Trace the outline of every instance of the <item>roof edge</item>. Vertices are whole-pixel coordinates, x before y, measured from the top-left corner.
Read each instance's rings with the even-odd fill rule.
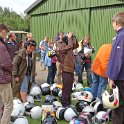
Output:
[[[26,14],[30,11],[40,3],[44,0],[37,0],[27,8],[24,12]]]

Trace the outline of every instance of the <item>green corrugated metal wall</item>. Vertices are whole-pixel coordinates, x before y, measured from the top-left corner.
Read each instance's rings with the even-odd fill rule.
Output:
[[[55,36],[58,31],[62,31],[66,32],[71,31],[75,33],[77,37],[81,39],[83,34],[84,35],[85,35],[89,33],[88,29],[89,21],[89,9],[85,9],[87,10],[80,10],[68,12],[53,13],[45,15],[39,16],[41,15],[33,16],[31,19],[31,30],[34,35],[34,36],[38,42],[44,38],[46,34],[47,35],[50,36],[51,39]]]
[[[34,37],[38,43],[47,35],[50,36],[51,40],[55,36],[56,32],[60,31],[64,31],[66,32],[71,31],[75,33],[79,41],[81,38],[87,34],[90,34],[91,38],[91,41],[96,50],[104,43],[111,43],[112,39],[115,35],[115,33],[112,27],[111,20],[112,16],[116,13],[120,11],[124,11],[124,4],[123,0],[43,0],[46,2],[40,3],[36,8],[32,9],[33,10],[28,13],[31,15],[31,31],[34,35]]]

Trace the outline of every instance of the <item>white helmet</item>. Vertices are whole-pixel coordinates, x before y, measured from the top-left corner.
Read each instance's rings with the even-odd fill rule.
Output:
[[[11,115],[11,117],[15,117],[22,116],[24,114],[25,110],[23,103],[18,99],[14,99],[13,102],[13,109]]]
[[[31,117],[34,119],[40,119],[42,114],[41,115],[42,111],[42,108],[40,106],[36,106],[32,108],[30,112]]]
[[[62,107],[62,105],[59,101],[55,101],[51,104],[53,104],[53,107]]]
[[[84,48],[84,54],[92,54],[92,49],[85,47]]]
[[[91,102],[93,98],[93,96],[91,92],[87,91],[82,91],[81,95],[79,97],[78,95],[78,100],[83,100],[84,101]]]
[[[83,90],[83,85],[81,83],[77,83],[76,86],[76,91],[80,91]]]
[[[75,81],[72,86],[72,89],[73,91],[77,89],[76,88],[77,82]]]
[[[56,86],[57,88],[57,83],[55,83],[51,85],[50,88],[51,92]]]
[[[13,124],[29,124],[27,118],[23,116],[21,116],[17,118]]]
[[[34,104],[34,100],[33,96],[29,95],[27,97],[27,102]]]
[[[75,107],[70,106],[72,107],[69,107],[65,110],[64,115],[64,119],[67,121],[71,121],[71,119],[75,116],[77,116],[77,113],[75,109],[73,108]]]
[[[106,91],[104,91],[102,95],[102,99],[104,107],[110,109],[114,109],[118,107],[119,107],[119,91],[117,86],[112,89],[112,94],[111,95]]]
[[[83,108],[82,112],[89,113],[93,116],[95,115],[95,111],[93,107],[91,106],[87,106]]]
[[[32,87],[30,93],[32,96],[36,96],[40,94],[41,94],[41,90],[39,86],[35,85],[33,86]]]
[[[56,112],[56,118],[62,120],[64,119],[64,116],[65,108],[61,107],[59,107]]]
[[[93,120],[94,120],[94,124],[108,124],[109,120],[109,116],[107,112],[103,111],[99,111],[101,112],[98,112],[95,116]]]
[[[41,89],[42,89],[46,87],[50,87],[51,86],[47,83],[43,83],[42,85],[41,83]]]
[[[73,100],[77,100],[79,98],[77,97],[81,95],[81,92],[77,91],[79,92],[75,92],[71,94],[71,99]]]
[[[99,98],[95,98],[97,99],[91,103],[90,106],[92,106],[94,108],[95,112],[95,113],[99,113],[98,112],[103,110],[103,105],[100,99]]]

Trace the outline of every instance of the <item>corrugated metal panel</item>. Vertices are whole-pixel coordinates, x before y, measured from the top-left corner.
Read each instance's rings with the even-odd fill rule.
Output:
[[[54,36],[55,36],[57,32],[62,31],[67,32],[71,31],[75,33],[78,39],[81,40],[82,36],[83,36],[89,33],[88,31],[89,19],[89,9],[87,9],[83,10],[73,11],[67,12],[53,13],[46,15],[32,16],[31,21],[31,31],[34,35],[34,37],[38,43],[42,39],[44,39],[45,35],[51,36],[50,37],[51,41],[52,40]]]
[[[95,46],[96,50],[97,51],[102,44],[107,43],[112,43],[112,39],[114,38],[116,34],[114,30],[113,31],[112,22],[112,18],[114,14],[120,11],[124,11],[124,6],[113,6],[109,7],[97,8],[91,10],[91,17],[90,30],[91,40],[93,45]]]
[[[37,7],[33,8],[31,12],[30,13],[31,15],[36,14],[46,13],[60,11],[70,10],[74,9],[87,8],[98,6],[110,5],[115,4],[122,4],[120,3],[124,4],[124,1],[120,0],[44,0],[44,2],[41,2]]]

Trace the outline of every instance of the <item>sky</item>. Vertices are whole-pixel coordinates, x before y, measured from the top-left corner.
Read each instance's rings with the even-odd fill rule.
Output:
[[[11,11],[11,9],[19,14],[24,14],[24,12],[30,5],[36,1],[37,0],[0,0],[0,6],[2,6],[2,8],[5,7],[9,7],[10,9]]]

